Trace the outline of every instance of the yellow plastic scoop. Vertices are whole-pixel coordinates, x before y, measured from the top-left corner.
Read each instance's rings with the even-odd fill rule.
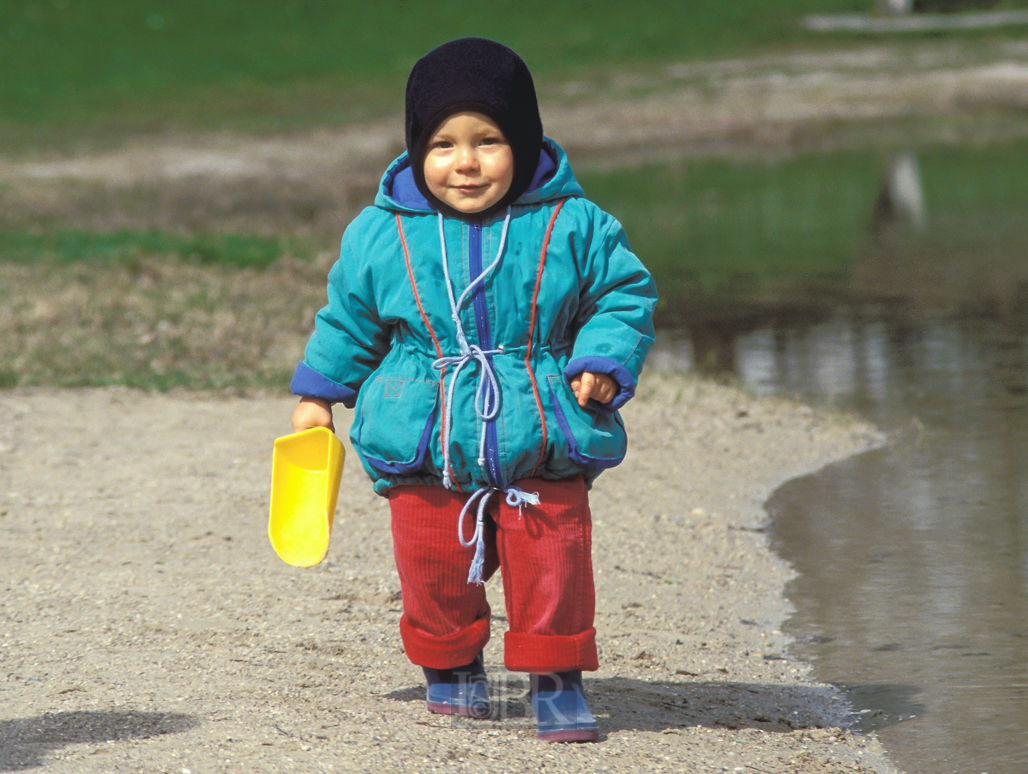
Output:
[[[344,458],[343,444],[330,429],[319,427],[279,438],[274,443],[269,530],[269,537],[276,554],[289,565],[307,567],[318,564],[326,556],[337,502]]]

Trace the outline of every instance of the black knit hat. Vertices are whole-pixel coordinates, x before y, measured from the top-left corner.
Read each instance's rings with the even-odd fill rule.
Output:
[[[497,123],[511,147],[514,160],[514,173],[510,190],[489,212],[505,207],[526,190],[536,170],[543,139],[542,126],[532,77],[524,61],[511,49],[492,40],[469,37],[451,41],[432,50],[417,62],[409,75],[406,91],[406,142],[411,166],[418,189],[435,206],[447,214],[467,217],[444,204],[429,191],[424,178],[424,161],[430,136],[444,120],[455,113],[466,111],[482,113]]]

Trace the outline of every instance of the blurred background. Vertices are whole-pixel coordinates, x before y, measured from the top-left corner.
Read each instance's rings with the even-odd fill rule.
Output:
[[[782,487],[769,504],[775,547],[802,572],[789,590],[797,611],[788,626],[822,678],[847,687],[863,729],[875,729],[908,772],[1024,772],[1028,764],[1028,264],[1028,0],[695,0],[691,2],[538,2],[238,0],[5,0],[0,6],[0,389],[121,385],[151,390],[284,391],[324,295],[324,280],[346,223],[370,201],[384,166],[402,150],[403,87],[413,61],[438,43],[469,33],[498,39],[522,53],[536,77],[547,134],[564,146],[588,195],[623,221],[633,246],[658,279],[660,339],[650,364],[734,383],[758,395],[782,395],[862,415],[893,434],[890,446]]]

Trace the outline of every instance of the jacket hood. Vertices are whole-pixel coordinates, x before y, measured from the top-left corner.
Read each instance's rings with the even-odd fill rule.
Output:
[[[575,178],[563,149],[550,139],[545,137],[535,172],[525,192],[514,202],[513,206],[534,204],[551,200],[583,195],[583,190]],[[382,178],[375,200],[375,206],[388,210],[409,213],[429,214],[437,212],[417,187],[406,151],[391,163]]]

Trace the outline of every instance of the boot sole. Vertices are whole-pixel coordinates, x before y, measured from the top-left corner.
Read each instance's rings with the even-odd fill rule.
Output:
[[[464,706],[465,705],[457,706],[450,704],[446,704],[427,702],[427,708],[429,712],[442,715],[455,715],[475,719],[481,719],[489,717],[491,710],[490,705]]]
[[[597,728],[591,729],[568,729],[544,732],[539,731],[538,736],[540,740],[552,743],[578,743],[597,742],[599,738],[599,733]]]

